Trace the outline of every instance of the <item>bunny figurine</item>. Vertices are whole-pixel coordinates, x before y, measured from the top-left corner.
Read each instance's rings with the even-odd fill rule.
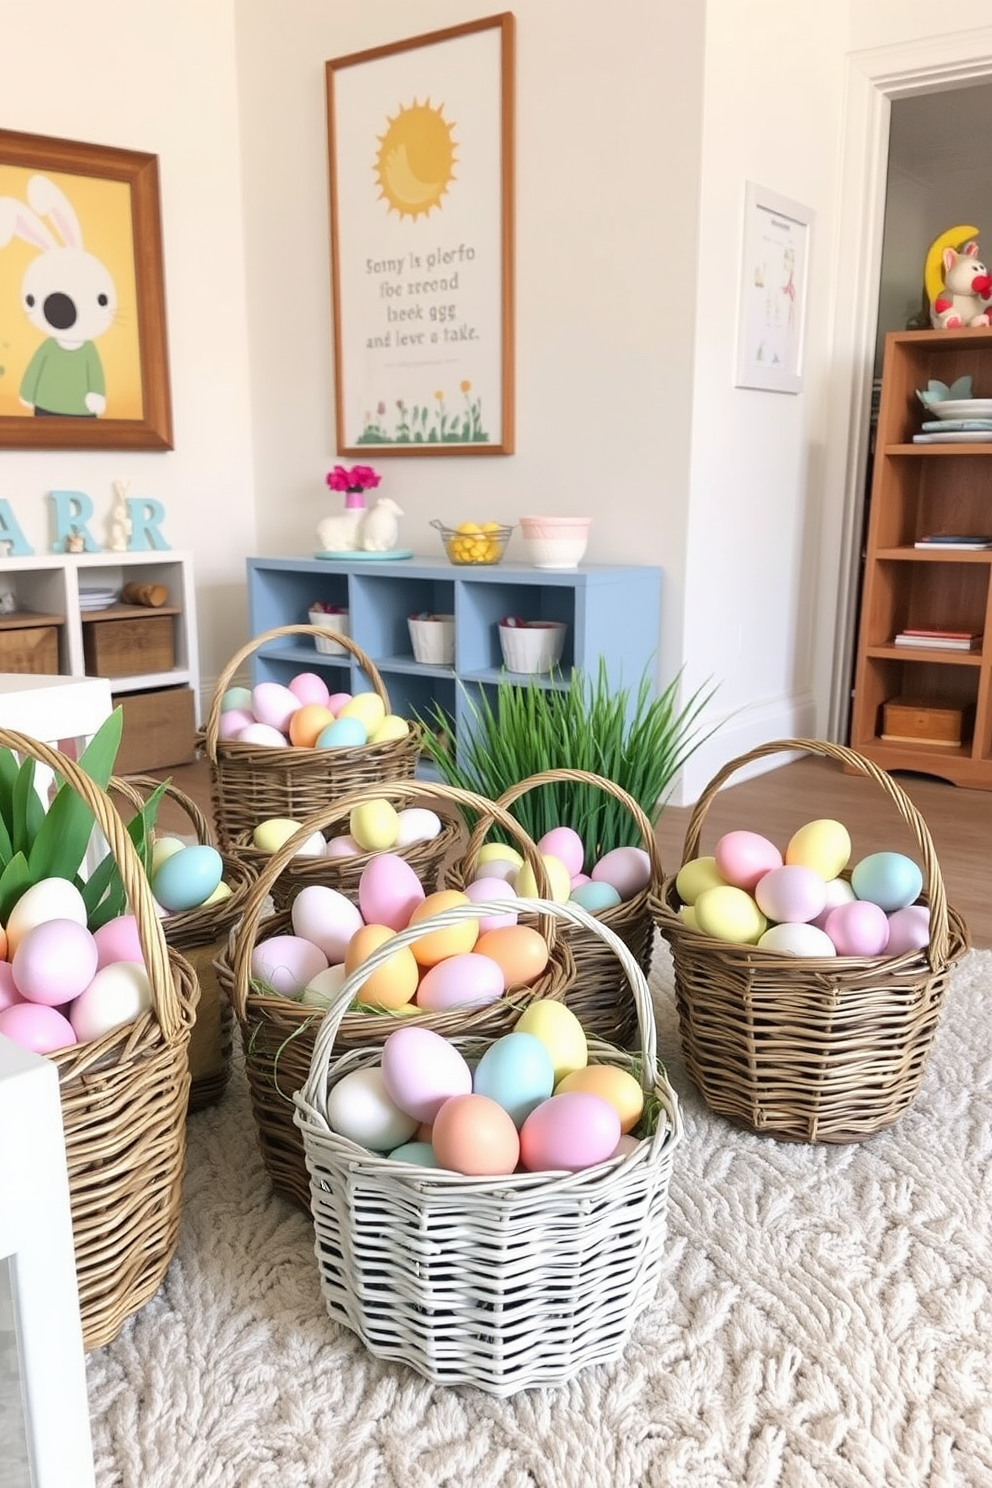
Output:
[[[938,293],[931,310],[931,324],[938,329],[950,329],[966,326],[987,326],[992,324],[992,278],[986,266],[978,257],[978,245],[976,241],[968,241],[959,252],[948,246],[942,253],[943,277],[943,289]]]
[[[98,258],[84,250],[82,230],[76,213],[63,191],[45,175],[34,175],[27,181],[27,202],[0,195],[0,249],[18,238],[40,251],[26,267],[22,282],[22,304],[29,323],[45,336],[29,361],[19,386],[20,402],[36,416],[95,418],[107,409],[103,367],[95,342],[112,325],[117,308],[117,295],[111,273]]]
[[[372,552],[389,552],[397,546],[399,528],[397,519],[404,514],[395,501],[387,497],[380,497],[363,516],[358,531],[358,545],[362,550]]]

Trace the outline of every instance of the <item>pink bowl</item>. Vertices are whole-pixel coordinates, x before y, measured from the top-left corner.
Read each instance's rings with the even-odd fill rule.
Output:
[[[578,538],[587,536],[592,518],[541,516],[520,517],[519,524],[523,537],[544,538]]]

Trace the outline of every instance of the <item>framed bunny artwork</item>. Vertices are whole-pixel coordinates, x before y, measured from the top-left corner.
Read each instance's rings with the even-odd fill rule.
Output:
[[[0,129],[0,448],[164,450],[172,449],[172,421],[167,349],[158,164],[156,155]]]

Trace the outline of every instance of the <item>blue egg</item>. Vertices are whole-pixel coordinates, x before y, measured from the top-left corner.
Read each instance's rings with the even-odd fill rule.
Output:
[[[526,1032],[513,1032],[495,1041],[481,1057],[473,1075],[473,1093],[487,1096],[509,1113],[518,1129],[534,1109],[554,1092],[554,1063],[546,1045],[534,1035]]]
[[[152,892],[158,903],[165,909],[172,912],[185,910],[202,905],[218,886],[223,875],[223,860],[216,849],[208,845],[193,845],[182,848],[165,859],[154,874],[151,881]]]
[[[368,743],[368,734],[364,724],[358,719],[353,717],[337,718],[322,730],[315,742],[315,748],[330,749],[359,747]]]
[[[915,902],[921,893],[923,880],[921,868],[908,856],[895,852],[879,852],[865,857],[856,864],[851,873],[851,886],[858,899],[873,902],[889,914]]]
[[[592,914],[598,914],[622,902],[620,892],[612,885],[604,881],[591,881],[577,886],[570,892],[569,898]]]
[[[430,1142],[418,1141],[410,1141],[392,1150],[388,1155],[390,1159],[424,1167],[438,1167],[437,1157]]]
[[[221,698],[220,711],[224,713],[233,710],[245,710],[252,713],[252,690],[243,686],[235,686],[226,690]]]

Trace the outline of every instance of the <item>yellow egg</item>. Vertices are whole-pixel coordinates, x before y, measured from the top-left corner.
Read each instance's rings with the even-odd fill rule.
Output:
[[[687,904],[682,906],[679,911],[679,916],[688,927],[695,930],[699,928],[697,921],[695,907]]]
[[[349,814],[349,831],[362,848],[369,852],[386,851],[395,845],[399,831],[398,814],[390,802],[380,798],[355,806]]]
[[[186,845],[180,838],[173,836],[162,836],[154,841],[152,846],[151,877],[163,863]]]
[[[449,927],[426,933],[410,947],[420,967],[428,968],[451,956],[471,952],[479,937],[479,920],[470,916]],[[407,923],[411,926],[455,905],[472,903],[467,895],[457,890],[439,890],[427,895],[413,910]]]
[[[848,864],[850,858],[852,845],[848,830],[838,821],[831,819],[818,819],[807,823],[796,831],[790,839],[784,857],[785,864],[800,865],[811,869],[826,880],[837,878]]]
[[[722,885],[726,883],[716,866],[715,856],[704,856],[691,860],[684,864],[677,874],[675,882],[676,891],[684,904],[692,905],[705,889]]]
[[[564,863],[552,854],[542,854],[541,858],[549,881],[550,897],[553,901],[563,903],[570,897],[571,887],[570,875]],[[524,861],[514,881],[514,887],[518,896],[526,898],[540,897],[534,873],[528,862]]]
[[[571,1072],[555,1085],[554,1095],[572,1091],[579,1091],[596,1095],[614,1107],[620,1118],[622,1134],[630,1132],[640,1119],[644,1103],[644,1094],[640,1085],[631,1073],[608,1064],[596,1064]]]
[[[737,887],[723,885],[704,890],[694,905],[697,926],[703,933],[720,940],[737,944],[755,944],[767,927],[767,919],[749,894]]]
[[[253,845],[262,852],[274,853],[292,836],[299,830],[301,823],[292,819],[272,818],[259,823],[254,830],[252,838]]]
[[[573,1071],[585,1068],[588,1062],[588,1049],[585,1033],[576,1015],[563,1004],[549,999],[539,999],[528,1006],[517,1021],[514,1031],[530,1033],[544,1044],[552,1059],[556,1084]]]
[[[233,892],[229,884],[222,880],[211,893],[203,902],[203,907],[222,902],[231,897]]]
[[[355,718],[363,724],[368,734],[372,733],[383,723],[385,716],[385,706],[378,693],[371,691],[356,693],[340,710],[336,715],[336,721],[345,718]]]
[[[401,947],[368,977],[356,994],[356,1003],[362,1006],[396,1010],[410,1003],[416,992],[419,979],[419,967],[408,947]],[[348,943],[345,956],[345,972],[349,975],[381,945],[395,937],[396,932],[384,925],[368,924],[357,930]]]
[[[477,863],[481,865],[487,862],[496,861],[512,862],[518,867],[522,865],[524,861],[522,854],[515,848],[509,845],[500,843],[484,843],[479,850],[477,857]]]
[[[396,740],[406,737],[410,731],[409,723],[405,718],[394,714],[386,714],[380,724],[370,732],[368,743],[377,744]]]

